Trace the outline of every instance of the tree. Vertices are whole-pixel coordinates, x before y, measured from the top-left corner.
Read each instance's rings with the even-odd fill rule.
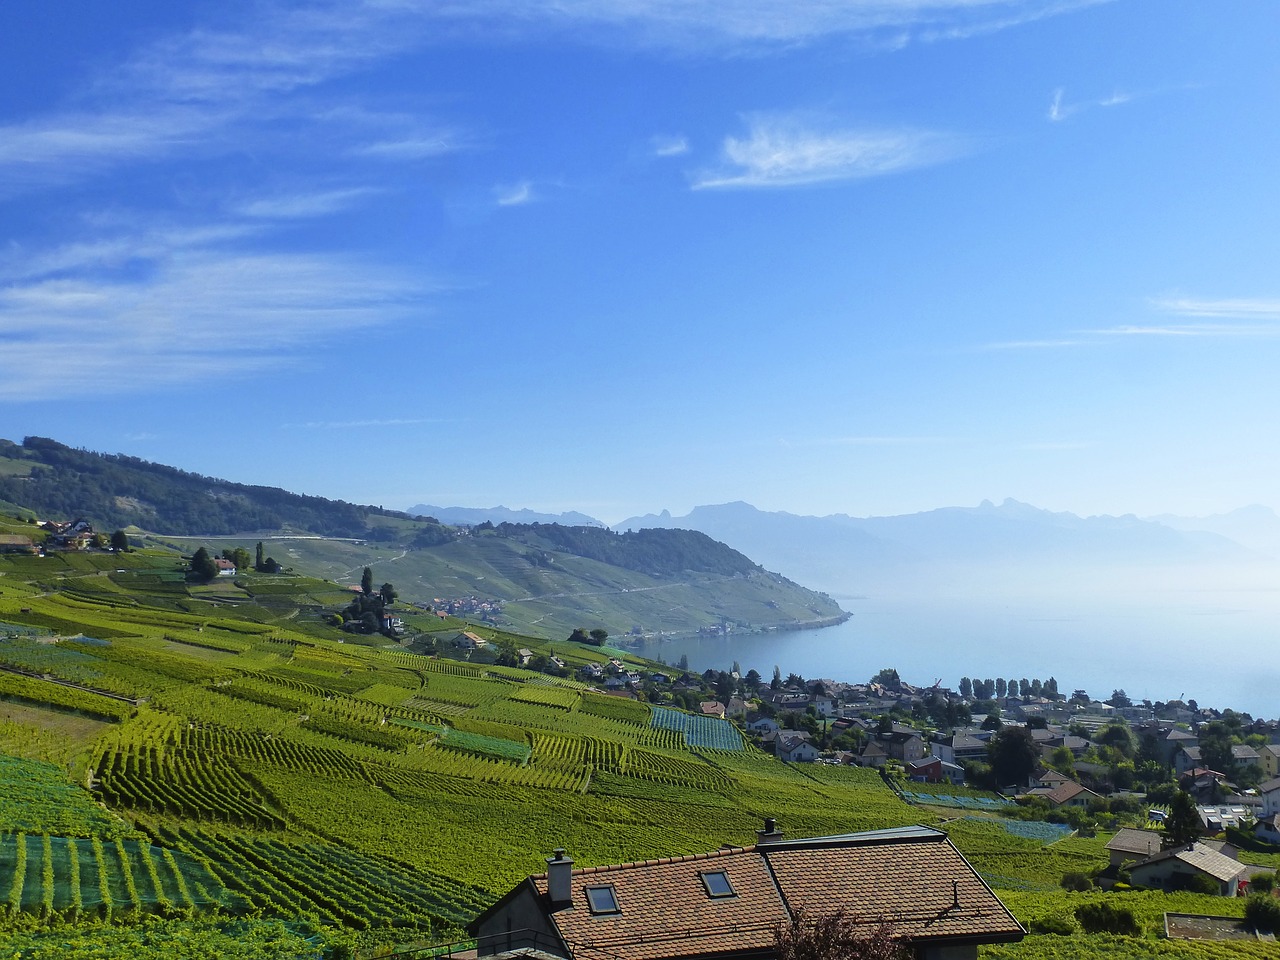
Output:
[[[749,669],[744,679],[745,686],[753,693],[758,690],[762,683],[762,677],[758,671],[753,668]]]
[[[367,596],[373,594],[373,576],[371,568],[366,566],[363,570],[361,582],[361,592]]]
[[[258,541],[256,545],[255,562],[255,570],[259,572],[266,572],[264,545],[262,541]]]
[[[779,665],[775,665],[773,672],[772,679],[770,684],[771,690],[776,691],[780,690],[782,686],[782,677]]]
[[[775,928],[775,950],[778,960],[905,960],[910,954],[900,941],[895,938],[892,925],[882,921],[860,922],[857,917],[840,909],[833,914],[811,918],[798,908],[789,922],[779,923]]]
[[[1004,698],[1008,692],[1008,686],[1006,680],[1003,678],[997,678],[995,684],[995,694],[997,698]]]
[[[1069,747],[1062,745],[1054,749],[1050,758],[1050,765],[1059,771],[1068,775],[1072,775],[1075,761],[1075,756]]]
[[[381,585],[379,593],[385,605],[392,605],[398,597],[398,593],[392,584],[388,582]]]
[[[734,694],[736,687],[736,681],[731,673],[721,671],[716,680],[716,697],[718,701],[727,705],[728,701]]]
[[[1123,708],[1132,706],[1131,700],[1123,689],[1114,689],[1111,697],[1105,702],[1116,708]]]
[[[231,562],[236,566],[238,571],[248,571],[250,564],[250,556],[247,550],[241,547],[222,551],[223,558]]]
[[[190,568],[192,578],[197,580],[208,581],[215,579],[219,572],[218,567],[213,557],[205,547],[201,546],[192,557]]]
[[[130,548],[130,543],[127,535],[123,529],[117,529],[111,534],[110,543],[111,549],[117,552],[129,552]]]
[[[687,654],[682,654],[678,662],[677,666],[680,671],[687,672],[689,669],[689,662]]]
[[[997,781],[1000,785],[1025,784],[1038,763],[1040,755],[1038,747],[1030,731],[1023,727],[1006,727],[999,730],[992,738],[988,745],[988,757]]]
[[[589,634],[592,644],[599,646],[603,646],[609,637],[607,630],[600,628],[596,628],[591,630]]]
[[[1007,692],[1009,697],[1013,697],[1015,698],[1019,696],[1019,684],[1017,680],[1009,678],[1007,686]]]
[[[967,700],[973,698],[973,686],[970,677],[962,677],[959,683],[959,693],[961,697]]]
[[[1111,748],[1124,758],[1132,758],[1134,754],[1134,748],[1132,736],[1129,728],[1121,723],[1113,723],[1102,729],[1095,737],[1097,742]]]
[[[1202,834],[1203,826],[1194,800],[1188,792],[1179,789],[1172,797],[1169,812],[1165,820],[1162,844],[1166,849],[1192,843]]]
[[[1233,776],[1234,760],[1232,752],[1233,739],[1227,724],[1220,720],[1214,720],[1205,725],[1199,732],[1200,755],[1205,766],[1228,776]]]

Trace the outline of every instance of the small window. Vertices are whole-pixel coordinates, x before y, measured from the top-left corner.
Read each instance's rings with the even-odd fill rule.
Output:
[[[735,893],[725,871],[721,871],[701,873],[702,880],[709,896],[713,898],[733,897]]]
[[[596,886],[585,888],[589,908],[592,914],[616,914],[621,912],[613,886]]]

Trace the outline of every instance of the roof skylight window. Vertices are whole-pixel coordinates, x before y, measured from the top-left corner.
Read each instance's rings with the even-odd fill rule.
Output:
[[[701,872],[701,878],[709,896],[713,898],[735,897],[735,892],[725,871]]]
[[[614,888],[610,886],[596,886],[584,888],[591,914],[616,914],[621,912]]]

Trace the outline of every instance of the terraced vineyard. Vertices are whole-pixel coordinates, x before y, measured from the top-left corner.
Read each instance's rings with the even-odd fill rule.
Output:
[[[1025,918],[1059,906],[1061,874],[1106,863],[1102,840],[1053,837],[1044,829],[996,821],[998,799],[958,790],[919,789],[905,801],[874,771],[822,765],[783,765],[746,742],[730,722],[593,691],[579,681],[462,660],[426,658],[395,646],[362,645],[318,622],[271,618],[270,608],[304,610],[324,585],[310,580],[291,593],[289,577],[245,582],[253,601],[234,611],[198,601],[158,554],[101,561],[93,556],[54,558],[48,563],[0,557],[0,622],[14,625],[0,650],[0,693],[32,735],[7,739],[32,751],[29,759],[0,756],[0,889],[9,907],[0,924],[47,926],[70,938],[74,924],[98,916],[131,923],[143,914],[243,917],[245,936],[258,935],[264,918],[331,926],[311,939],[357,933],[364,944],[456,940],[467,920],[564,845],[581,866],[711,850],[753,841],[764,817],[776,817],[790,835],[817,835],[939,820],[938,804],[971,805],[991,816],[947,824],[958,845]],[[64,766],[37,762],[55,730],[84,738],[56,754]],[[196,920],[191,929],[216,940],[231,927],[212,930]],[[604,655],[584,648],[581,662]]]

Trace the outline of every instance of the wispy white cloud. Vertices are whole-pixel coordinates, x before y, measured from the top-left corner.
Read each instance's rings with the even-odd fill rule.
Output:
[[[537,199],[531,181],[524,180],[514,184],[495,187],[494,191],[495,201],[499,206],[518,206],[527,204]]]
[[[1186,324],[1139,324],[1121,325],[1095,331],[1099,335],[1108,337],[1193,338],[1208,338],[1280,336],[1280,327],[1260,325],[1208,323]]]
[[[378,192],[374,188],[361,187],[261,198],[240,204],[235,211],[244,217],[268,219],[298,219],[318,217],[337,213]]]
[[[1074,108],[1066,107],[1063,102],[1064,92],[1063,88],[1058,88],[1054,91],[1047,114],[1049,120],[1053,122],[1059,122],[1067,117],[1070,113],[1074,112]]]
[[[1046,115],[1051,122],[1060,122],[1088,110],[1113,108],[1127,105],[1150,96],[1155,96],[1168,91],[1147,91],[1139,92],[1115,90],[1105,96],[1073,101],[1067,101],[1064,88],[1058,87],[1053,92]]]
[[[408,161],[430,159],[451,153],[464,148],[464,144],[454,137],[443,134],[439,135],[426,135],[395,139],[382,140],[353,147],[349,152],[353,155],[398,161]]]
[[[686,154],[689,150],[689,145],[686,138],[682,136],[669,136],[662,135],[651,138],[653,155],[662,158],[673,157]]]
[[[724,142],[720,167],[700,173],[693,182],[694,189],[784,187],[880,176],[943,162],[963,154],[967,148],[959,139],[939,133],[915,130],[844,130],[824,128],[801,116],[755,115],[748,118],[749,133],[744,137],[727,137]]]
[[[396,419],[374,419],[335,421],[313,421],[298,423],[288,423],[282,424],[282,429],[341,429],[394,427],[446,422],[444,420],[428,418],[398,418]]]
[[[959,3],[934,5],[932,16],[939,19],[946,17],[954,18],[956,22],[943,26],[934,25],[927,22],[919,32],[919,38],[924,41],[961,40],[1014,28],[1048,18],[1072,13],[1085,8],[1116,2],[1116,0],[1047,0],[1039,3]],[[928,8],[930,4],[921,4],[921,8]]]
[[[1166,312],[1184,316],[1271,320],[1280,321],[1280,298],[1234,298],[1210,300],[1183,298],[1163,298],[1152,301],[1153,306]]]
[[[216,377],[233,376],[292,364],[307,350],[360,328],[393,322],[419,310],[429,288],[424,282],[355,257],[298,253],[254,253],[226,250],[214,245],[169,248],[160,256],[153,238],[141,238],[133,256],[97,262],[97,268],[28,274],[0,288],[0,398],[31,401],[51,396],[102,395],[181,384],[194,385]],[[55,252],[27,263],[92,262],[86,251],[63,256]],[[119,255],[128,248],[127,238],[108,245]]]
[[[1093,332],[1104,336],[1118,338],[1271,338],[1280,336],[1280,298],[1227,298],[1223,299],[1159,298],[1151,301],[1152,308],[1171,317],[1170,322],[1123,324]]]
[[[985,351],[1044,350],[1067,348],[1097,347],[1125,339],[1271,338],[1280,336],[1280,298],[1234,298],[1218,299],[1160,298],[1150,301],[1150,307],[1170,318],[1161,322],[1141,322],[1117,324],[1109,327],[1072,331],[1061,337],[987,343],[977,349]]]
[[[471,0],[464,4],[442,4],[429,0],[401,0],[396,7],[457,25],[483,26],[487,31],[509,36],[536,31],[598,31],[611,42],[622,40],[679,49],[695,49],[805,43],[824,37],[842,36],[880,48],[899,48],[917,40],[927,42],[957,40],[1007,29],[1047,17],[1061,15],[1111,0],[809,0],[800,4],[791,0],[563,0],[552,5],[529,4],[526,0]]]

